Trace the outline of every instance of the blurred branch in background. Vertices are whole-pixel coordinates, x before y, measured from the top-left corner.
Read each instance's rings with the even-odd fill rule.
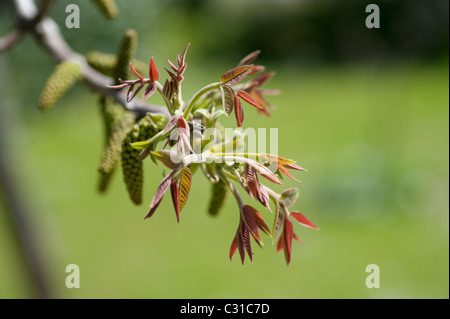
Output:
[[[50,286],[50,281],[45,265],[45,254],[43,254],[43,247],[47,247],[43,243],[42,229],[35,224],[31,216],[39,213],[38,209],[35,205],[31,211],[30,197],[26,195],[23,188],[16,175],[18,174],[17,163],[14,162],[6,140],[11,136],[18,136],[17,132],[18,126],[13,123],[11,113],[11,107],[2,103],[6,100],[4,77],[0,77],[0,113],[0,194],[3,200],[5,206],[4,211],[7,215],[5,220],[9,223],[8,227],[16,244],[23,266],[24,265],[27,278],[26,282],[30,284],[32,293],[38,298],[49,298],[53,296]],[[0,63],[0,69],[3,73],[7,71],[6,63]]]
[[[111,85],[114,83],[113,79],[102,74],[90,67],[83,56],[73,50],[65,40],[61,33],[58,25],[54,20],[46,16],[51,7],[53,0],[44,0],[40,9],[37,8],[33,0],[12,0],[16,13],[17,22],[16,29],[0,41],[0,53],[9,48],[18,41],[22,37],[24,33],[30,33],[43,49],[54,58],[55,62],[59,63],[68,60],[74,61],[81,65],[83,80],[92,90],[105,96],[111,96],[126,109],[135,113],[140,117],[144,116],[147,112],[154,113],[162,113],[166,115],[163,108],[152,104],[136,101],[131,103],[127,103],[125,93],[112,90],[106,87],[107,84]]]

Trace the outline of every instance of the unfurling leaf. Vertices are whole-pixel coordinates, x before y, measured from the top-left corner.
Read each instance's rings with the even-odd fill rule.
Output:
[[[145,78],[142,76],[136,71],[131,62],[129,64],[130,68],[135,75],[138,76],[139,79],[142,80]]]
[[[242,264],[244,264],[245,256],[245,252],[244,243],[241,232],[241,227],[239,227],[236,236],[237,246],[240,256]]]
[[[302,171],[306,171],[306,169],[294,163],[290,163],[292,164],[283,164],[283,165],[285,168],[297,170]]]
[[[257,243],[260,245],[262,244],[262,241],[258,231],[258,226],[249,207],[252,207],[247,205],[243,207],[242,208],[242,214],[244,218],[243,219],[244,222],[250,232],[250,233]]]
[[[142,95],[142,100],[146,100],[152,96],[157,89],[156,85],[152,84],[154,83],[149,83],[144,92],[143,97]]]
[[[281,236],[278,241],[276,251],[278,252],[282,250],[283,248],[283,239]]]
[[[152,56],[150,63],[149,72],[149,76],[150,80],[155,81],[157,81],[159,77],[159,74],[155,65],[154,60]]]
[[[256,209],[249,205],[245,205],[244,208],[246,208],[252,215],[259,229],[260,229],[265,233],[270,236],[271,236],[270,231],[267,225],[261,215]]]
[[[171,182],[171,194],[174,207],[177,219],[178,224],[179,222],[180,208],[180,204],[178,188],[177,184],[173,179]]]
[[[289,265],[290,263],[291,257],[291,253],[293,234],[293,226],[291,222],[286,217],[284,225],[283,238],[283,247],[287,264]]]
[[[179,118],[179,116],[172,116],[168,122],[165,128],[164,129],[162,134],[164,134],[168,132],[176,126],[178,122]]]
[[[235,95],[233,89],[227,86],[221,85],[220,87],[222,98],[222,103],[224,112],[227,117],[231,114],[234,108],[235,101],[234,96]]]
[[[251,261],[252,261],[252,252],[250,239],[249,230],[245,223],[241,223],[241,227],[240,234],[244,247]],[[243,257],[242,260],[242,264],[244,260],[244,258]],[[244,256],[245,258],[245,253]]]
[[[259,174],[268,180],[272,182],[277,184],[282,185],[282,184],[271,170],[265,166],[261,164],[256,162],[251,162],[253,163],[249,163]]]
[[[252,63],[258,56],[259,55],[261,51],[259,50],[257,50],[252,52],[246,56],[239,62],[238,66],[240,66]]]
[[[182,210],[186,203],[188,198],[191,186],[192,175],[191,171],[188,167],[184,167],[180,174],[179,194],[180,204],[180,211]]]
[[[237,92],[237,96],[238,96],[245,101],[251,105],[259,109],[263,109],[263,107],[258,104],[258,103],[251,95],[244,91],[239,91]]]
[[[221,77],[221,82],[226,85],[233,85],[238,83],[248,75],[248,74],[251,70],[253,66],[254,65],[243,65],[232,69],[224,73]]]
[[[237,241],[236,234],[232,241],[230,248],[229,255],[230,260],[231,260],[237,248]]]
[[[304,226],[307,227],[315,229],[318,229],[318,227],[313,224],[304,214],[294,211],[296,212],[291,212],[290,215],[291,216],[299,223]]]
[[[283,173],[284,174],[290,178],[296,181],[296,182],[300,182],[300,181],[292,176],[289,172],[289,171],[286,170],[284,166],[278,166],[279,172]]]
[[[297,201],[299,194],[299,190],[296,188],[290,188],[286,190],[281,194],[281,200],[282,200],[286,207],[290,207]]]
[[[237,126],[240,127],[242,126],[244,119],[244,114],[241,103],[238,97],[236,96],[234,97],[235,105],[235,114],[237,122]]]
[[[150,206],[150,210],[148,214],[145,217],[145,219],[150,218],[154,213],[158,207],[166,191],[167,191],[171,184],[171,180],[175,172],[176,171],[171,171],[163,180],[159,186],[157,190]]]

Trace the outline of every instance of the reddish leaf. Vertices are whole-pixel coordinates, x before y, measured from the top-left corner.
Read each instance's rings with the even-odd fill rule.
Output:
[[[256,209],[249,205],[247,205],[243,207],[246,207],[248,211],[252,214],[253,218],[255,221],[259,229],[260,229],[268,235],[271,236],[270,231],[267,225],[261,215]]]
[[[283,248],[283,239],[281,236],[278,241],[276,251],[278,252],[282,250]]]
[[[259,50],[255,50],[246,56],[239,62],[238,66],[240,66],[252,63],[258,56],[259,55],[261,51]]]
[[[135,75],[138,76],[139,79],[143,80],[145,78],[139,74],[134,68],[131,63],[131,61],[129,65],[130,67],[130,68]]]
[[[134,98],[140,91],[145,85],[145,83],[141,83],[134,93],[129,100],[130,101],[134,99]]]
[[[300,242],[300,243],[304,243],[302,239],[298,237],[294,232],[293,234],[293,238]]]
[[[179,194],[180,202],[180,209],[181,211],[184,207],[187,201],[190,192],[192,175],[191,171],[188,167],[184,167],[180,174]]]
[[[246,77],[251,70],[253,66],[254,65],[243,65],[232,69],[224,73],[221,77],[221,82],[226,85],[233,85],[239,83],[242,79]]]
[[[232,241],[230,248],[229,256],[230,260],[231,260],[237,248],[237,241],[236,234]]]
[[[299,212],[291,212],[290,215],[291,216],[299,223],[304,226],[307,227],[315,229],[318,229],[318,227],[313,224],[309,219],[305,217],[305,215]]]
[[[238,97],[236,95],[234,99],[235,101],[235,114],[237,122],[237,126],[240,127],[242,126],[244,119],[244,115],[241,103]]]
[[[270,117],[270,114],[267,109],[269,104],[267,102],[264,98],[260,91],[261,90],[254,90],[250,92],[252,96],[258,103],[262,108],[262,109],[257,110],[260,112],[265,112],[267,116],[268,114]]]
[[[174,72],[178,72],[178,68],[167,58],[167,61],[169,65],[174,71]]]
[[[251,211],[252,208],[253,210],[253,207],[247,205],[242,208],[242,210],[243,220],[249,231],[252,236],[258,244],[262,243],[262,241],[258,231],[258,225],[255,220]]]
[[[177,126],[181,131],[181,133],[189,137],[190,137],[190,129],[188,124],[186,120],[185,120],[183,116],[180,116],[177,122]]]
[[[195,153],[192,148],[190,142],[190,141],[187,135],[182,132],[181,133],[180,135],[183,140],[188,147],[191,153]]]
[[[291,222],[286,217],[285,221],[283,235],[283,246],[287,263],[289,265],[291,257],[291,253],[293,234],[293,226]]]
[[[166,80],[164,84],[162,92],[165,97],[170,99],[171,98],[173,94],[172,90],[172,86],[168,80],[166,78]]]
[[[299,165],[292,163],[291,164],[287,164],[283,165],[285,168],[297,170],[302,171],[306,171],[306,169],[302,167],[299,166]]]
[[[251,261],[252,261],[252,252],[250,238],[249,234],[249,230],[245,223],[241,223],[241,230],[242,240],[246,251]]]
[[[290,178],[298,182],[302,182],[300,181],[295,178],[282,166],[278,166],[278,168],[280,171],[281,172]]]
[[[270,198],[265,188],[264,187],[260,187],[260,197],[258,198],[259,202],[263,205],[270,211],[271,211],[271,209],[269,203],[269,198]]]
[[[251,70],[247,76],[253,75],[254,74],[265,70],[265,67],[261,65],[254,65]]]
[[[178,223],[179,223],[180,205],[180,203],[178,189],[177,183],[173,180],[171,182],[171,191],[172,199]]]
[[[179,118],[178,116],[174,116],[172,117],[171,117],[163,131],[162,134],[164,134],[168,132],[176,126]]]
[[[157,89],[157,87],[152,83],[150,83],[146,88],[142,97],[142,100],[146,100],[152,96]]]
[[[259,109],[263,109],[263,107],[258,104],[258,103],[251,95],[244,91],[240,91],[236,94],[242,99],[251,105]]]
[[[132,95],[135,85],[136,84],[131,84],[127,93],[127,102],[129,103],[132,99]]]
[[[171,171],[163,180],[159,186],[151,203],[149,213],[145,216],[145,220],[146,219],[152,216],[158,207],[165,193],[168,189],[171,183],[171,178],[172,178],[175,171]]]
[[[172,81],[177,82],[178,80],[178,79],[177,75],[176,75],[167,69],[165,68],[166,71],[172,79]]]
[[[244,240],[243,242],[241,231],[239,226],[236,236],[237,236],[236,241],[237,239],[237,245],[241,260],[242,264],[244,264],[245,256]]]
[[[258,199],[259,199],[260,195],[260,185],[255,171],[250,165],[246,165],[246,175],[249,188],[253,195]]]
[[[253,87],[259,87],[261,86],[271,78],[274,74],[274,72],[267,72],[260,75],[252,80],[251,83]]]
[[[255,162],[256,163],[249,163],[260,175],[272,182],[277,184],[282,185],[282,184],[271,170],[265,166],[259,163]]]
[[[190,45],[190,43],[188,43],[185,48],[182,55],[181,60],[179,63],[180,66],[184,66],[185,64],[185,60],[187,51]]]
[[[149,72],[149,77],[151,81],[157,81],[159,77],[159,76],[154,60],[152,56],[150,63]]]

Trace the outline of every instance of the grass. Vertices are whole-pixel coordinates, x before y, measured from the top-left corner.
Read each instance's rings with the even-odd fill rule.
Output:
[[[267,236],[263,250],[254,245],[254,261],[241,265],[238,257],[229,262],[228,250],[238,222],[235,203],[230,199],[219,217],[213,218],[206,215],[209,186],[200,174],[195,175],[189,200],[177,225],[171,202],[166,197],[151,220],[142,220],[164,170],[149,161],[145,163],[144,206],[136,207],[129,201],[118,170],[110,192],[103,197],[96,193],[97,171],[103,139],[95,98],[76,90],[46,115],[33,111],[20,124],[21,136],[11,149],[19,159],[24,190],[31,203],[37,203],[36,215],[30,217],[43,230],[48,267],[57,296],[68,298],[449,298],[448,163],[448,67],[411,65],[399,67],[358,67],[313,69],[277,68],[277,75],[268,86],[282,89],[283,95],[270,99],[278,108],[271,119],[260,117],[248,106],[245,110],[245,126],[279,127],[279,154],[296,160],[309,171],[295,175],[303,181],[299,186],[301,196],[296,206],[321,228],[318,232],[295,225],[294,229],[306,244],[294,243],[291,265],[287,268],[282,253],[278,254]],[[8,298],[31,296],[3,214],[0,214],[0,297]],[[72,263],[79,264],[81,273],[81,288],[69,290],[65,286],[65,266]],[[381,289],[369,289],[365,287],[366,266],[373,263],[380,266]],[[186,84],[190,76],[195,79],[186,89],[192,91],[207,81],[201,74],[186,74]],[[263,215],[271,225],[270,213],[263,211]],[[297,186],[291,181],[286,181],[285,187]]]

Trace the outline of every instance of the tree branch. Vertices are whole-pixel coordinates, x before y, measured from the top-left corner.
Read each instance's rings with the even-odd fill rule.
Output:
[[[87,64],[85,57],[73,50],[66,41],[60,31],[60,28],[54,20],[46,16],[54,0],[44,0],[42,7],[38,10],[33,0],[13,0],[19,24],[19,30],[28,31],[48,54],[58,63],[67,60],[73,60],[78,62],[82,68],[83,80],[89,86],[91,90],[99,94],[112,97],[126,109],[135,113],[139,119],[149,113],[160,113],[168,117],[171,116],[165,108],[161,106],[138,101],[126,102],[126,93],[105,87],[114,83],[113,79],[98,72]]]

